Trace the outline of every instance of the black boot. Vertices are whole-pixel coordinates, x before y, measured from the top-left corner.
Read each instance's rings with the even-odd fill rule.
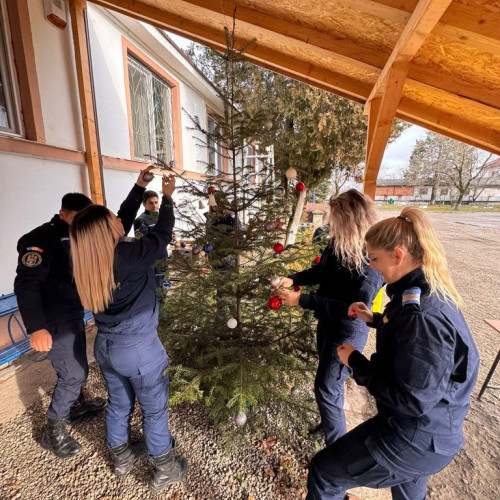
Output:
[[[133,467],[134,463],[139,456],[146,450],[144,441],[139,441],[131,443],[127,440],[127,442],[117,446],[109,448],[112,457],[114,473],[118,476],[123,476],[129,473]]]
[[[150,482],[150,488],[156,492],[163,489],[169,485],[181,481],[187,472],[188,464],[187,459],[177,454],[173,448],[168,452],[155,457],[151,457],[150,460],[154,467],[154,470],[152,478]]]
[[[105,408],[107,404],[106,400],[102,398],[97,398],[89,400],[86,400],[83,394],[80,395],[75,403],[71,406],[68,418],[68,422],[71,424],[75,424],[84,420],[90,418]]]
[[[61,458],[70,458],[78,454],[81,449],[81,445],[73,438],[69,435],[66,426],[66,419],[48,419],[42,436],[41,445],[44,448],[52,452],[57,456]]]

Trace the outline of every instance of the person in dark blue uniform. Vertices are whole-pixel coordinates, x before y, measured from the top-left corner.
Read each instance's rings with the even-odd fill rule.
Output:
[[[358,302],[351,305],[349,311],[377,328],[376,353],[368,360],[353,345],[345,344],[338,348],[339,359],[350,368],[357,383],[365,387],[375,399],[378,411],[377,415],[357,427],[313,458],[308,477],[308,500],[342,500],[347,489],[362,486],[377,488],[390,487],[395,500],[425,500],[428,477],[444,468],[464,445],[462,427],[469,408],[471,392],[476,381],[479,362],[478,352],[468,327],[458,307],[461,300],[447,269],[445,253],[425,215],[417,208],[407,207],[398,216],[381,221],[367,232],[366,243],[371,266],[380,271],[388,285],[387,290],[390,300],[382,314],[373,314],[364,303]]]
[[[145,190],[143,197],[143,204],[145,211],[136,218],[134,222],[134,233],[136,238],[139,239],[153,229],[158,220],[159,202],[158,195],[155,191],[149,190]],[[160,302],[163,303],[166,295],[166,291],[171,287],[169,280],[168,267],[168,252],[166,247],[165,251],[154,264],[154,269],[156,277],[157,287],[157,296]]]
[[[312,310],[318,321],[317,330],[317,345],[319,361],[315,382],[315,394],[321,418],[320,428],[324,429],[326,445],[330,445],[346,432],[344,409],[344,382],[348,375],[348,371],[337,356],[337,347],[348,340],[361,351],[366,343],[369,329],[362,320],[348,318],[348,307],[352,302],[362,301],[370,305],[383,283],[381,275],[376,271],[370,269],[365,250],[364,234],[377,219],[376,212],[373,202],[357,190],[352,189],[330,200],[330,242],[322,253],[319,263],[308,269],[281,280],[281,287],[320,285],[316,293],[305,294],[280,288],[277,292],[285,305],[294,306],[299,305],[304,308]]]
[[[88,197],[80,193],[67,193],[62,199],[62,209],[51,220],[21,237],[17,246],[19,256],[14,287],[19,307],[30,341],[30,346],[37,351],[49,351],[48,356],[57,375],[57,381],[47,413],[47,422],[42,435],[41,445],[61,458],[68,458],[77,454],[81,448],[80,444],[67,433],[66,420],[74,423],[91,416],[104,409],[106,403],[104,399],[85,400],[82,389],[87,378],[88,372],[84,319],[84,311],[71,274],[69,248],[69,227],[76,213],[92,203]]]
[[[95,205],[88,207],[75,216],[71,229],[72,262],[76,285],[83,304],[94,312],[98,332],[95,343],[95,356],[103,373],[108,388],[107,429],[107,441],[117,475],[124,475],[132,469],[137,453],[130,444],[130,420],[136,396],[142,410],[145,441],[154,470],[150,486],[156,492],[170,484],[181,480],[187,469],[187,461],[175,452],[173,439],[169,430],[167,409],[168,401],[168,375],[165,371],[168,364],[168,357],[157,333],[159,307],[155,294],[156,282],[152,265],[164,251],[171,238],[174,221],[172,194],[175,187],[175,179],[163,177],[163,193],[158,220],[154,228],[140,239],[124,237],[131,224],[126,226],[106,207]],[[144,173],[153,167],[148,167],[139,177],[139,184]],[[141,204],[137,199],[136,212]]]

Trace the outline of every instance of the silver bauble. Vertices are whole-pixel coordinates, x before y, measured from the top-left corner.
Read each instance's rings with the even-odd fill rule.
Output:
[[[154,178],[154,174],[150,172],[145,172],[142,177],[145,182],[151,182]]]
[[[281,282],[281,277],[279,276],[273,276],[268,280],[270,281],[270,285],[275,288],[279,287],[279,286]]]
[[[201,248],[197,246],[193,246],[192,249],[192,253],[193,255],[197,255],[200,254],[201,250]]]
[[[274,222],[267,222],[264,226],[265,231],[270,232],[274,230],[275,229],[275,225]]]
[[[291,390],[291,395],[295,397],[296,396],[298,396],[300,392],[298,387],[297,386],[293,386]]]
[[[239,427],[240,427],[244,426],[247,421],[247,417],[245,413],[241,412],[237,414],[235,418],[235,424]]]
[[[275,195],[279,197],[280,197],[284,196],[285,192],[285,188],[282,186],[277,186],[275,189]]]

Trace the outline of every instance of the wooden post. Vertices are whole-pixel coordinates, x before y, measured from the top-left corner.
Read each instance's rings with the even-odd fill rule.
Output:
[[[88,51],[85,16],[85,12],[87,4],[86,0],[70,0],[70,5],[71,19],[79,93],[81,111],[90,188],[92,202],[102,204],[104,203],[104,189],[101,168],[101,161],[95,116],[94,99],[90,69],[89,55]]]

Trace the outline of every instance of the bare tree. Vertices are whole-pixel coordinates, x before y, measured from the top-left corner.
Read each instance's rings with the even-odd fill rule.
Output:
[[[453,202],[454,209],[458,210],[467,194],[474,189],[485,176],[487,171],[487,165],[493,155],[484,151],[447,137],[429,131],[423,140],[418,140],[410,158],[409,167],[405,173],[406,178],[420,180],[425,183],[432,186],[433,190],[430,203],[434,203],[438,187],[443,185],[455,191],[457,195]]]

